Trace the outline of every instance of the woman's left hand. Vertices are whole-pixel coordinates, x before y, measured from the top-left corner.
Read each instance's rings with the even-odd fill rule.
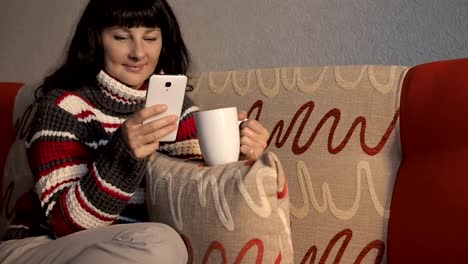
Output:
[[[267,146],[267,143],[270,135],[267,129],[261,125],[258,121],[249,119],[245,120],[247,118],[247,114],[243,111],[238,113],[238,121],[246,120],[241,123],[240,132],[241,153],[244,159],[249,159],[256,160],[260,158]]]

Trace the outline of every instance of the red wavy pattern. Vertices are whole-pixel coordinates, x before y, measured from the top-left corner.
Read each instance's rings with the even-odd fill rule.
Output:
[[[340,239],[344,237],[344,239],[334,260],[333,259],[333,263],[340,263],[341,259],[345,252],[347,248],[352,237],[352,231],[349,229],[344,229],[338,233],[331,239],[326,248],[322,256],[318,262],[320,264],[326,263],[330,263],[328,260],[330,253]],[[373,250],[378,250],[374,263],[381,263],[382,261],[385,249],[385,246],[383,242],[379,240],[374,240],[367,245],[359,254],[353,264],[358,264],[362,262],[369,252]],[[317,257],[317,246],[313,245],[308,250],[300,263],[305,264],[309,260],[308,264],[314,264]]]
[[[226,250],[224,246],[221,242],[218,241],[214,241],[209,247],[205,254],[205,255],[202,262],[203,264],[208,263],[209,263],[209,259],[211,255],[214,251],[218,251],[221,253],[222,259],[222,264],[227,263],[227,254]]]
[[[360,125],[360,144],[363,151],[367,154],[371,156],[378,154],[385,145],[389,137],[394,129],[399,117],[399,108],[395,113],[392,120],[376,146],[369,146],[366,142],[365,132],[366,132],[367,121],[365,117],[361,116],[356,118],[347,132],[345,138],[335,147],[333,147],[333,140],[336,129],[340,121],[341,115],[341,111],[337,108],[333,108],[323,116],[315,128],[312,134],[305,144],[301,146],[299,144],[303,131],[309,120],[315,106],[314,101],[308,101],[299,108],[294,115],[286,131],[283,136],[283,131],[285,127],[285,123],[283,120],[279,120],[274,127],[267,143],[270,144],[276,136],[275,146],[278,148],[282,148],[291,135],[293,129],[298,121],[300,116],[305,112],[296,134],[294,137],[292,145],[292,151],[295,155],[299,155],[307,151],[311,146],[315,138],[322,127],[329,119],[333,119],[332,127],[329,132],[328,141],[328,152],[332,154],[337,154],[343,150],[346,146],[357,127]],[[248,112],[248,116],[250,117],[253,111],[257,109],[255,119],[259,121],[263,108],[263,101],[258,99],[251,107]]]
[[[253,238],[246,243],[240,251],[235,260],[233,264],[242,264],[245,256],[252,248],[256,247],[257,251],[257,255],[256,259],[255,264],[263,264],[264,248],[263,241],[257,238]],[[202,264],[206,264],[210,263],[210,259],[211,255],[218,251],[221,256],[222,260],[221,264],[228,264],[227,256],[228,252],[225,246],[222,242],[218,241],[213,241],[207,249],[203,258]],[[189,257],[187,264],[194,264],[193,250],[193,246],[191,241],[189,237],[182,233],[181,235],[187,247]],[[275,264],[280,264],[282,260],[282,255],[280,251],[274,263]]]
[[[283,189],[279,192],[277,194],[277,199],[280,200],[286,197],[288,193],[288,188],[287,181],[285,181],[285,183],[283,185]]]
[[[344,229],[336,234],[329,242],[323,254],[317,262],[319,264],[330,263],[329,259],[330,253],[342,238],[343,240],[333,262],[339,264],[352,238],[353,232],[349,229]],[[377,250],[377,254],[373,263],[381,263],[382,261],[385,249],[385,244],[379,240],[374,240],[365,246],[358,255],[353,263],[356,264],[360,264],[368,255],[372,250]],[[237,256],[233,264],[241,264],[245,256],[253,247],[257,247],[257,257],[255,263],[260,264],[263,262],[264,248],[263,242],[259,239],[253,238],[244,245]],[[210,263],[210,259],[211,255],[217,252],[222,255],[222,264],[227,264],[228,262],[227,257],[228,251],[223,243],[219,241],[213,241],[206,251],[203,259],[202,264]],[[308,250],[301,260],[300,264],[315,264],[318,256],[318,249],[316,245],[312,245]],[[193,264],[194,262],[192,241],[185,235],[181,235],[187,246],[189,258],[188,263]],[[280,251],[274,263],[276,264],[280,264],[282,260],[282,256]]]

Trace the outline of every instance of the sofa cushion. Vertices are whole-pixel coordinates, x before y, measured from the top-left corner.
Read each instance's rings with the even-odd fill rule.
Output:
[[[404,81],[401,100],[401,138],[403,146],[403,159],[394,188],[389,225],[388,257],[389,263],[457,263],[466,258],[468,248],[466,240],[468,236],[468,197],[466,189],[468,185],[468,76],[468,59],[461,59],[428,63],[411,68]]]
[[[200,162],[179,160],[159,154],[149,164],[149,176],[147,180],[148,207],[150,220],[165,223],[173,227],[181,233],[187,245],[189,252],[190,263],[293,263],[293,257],[289,223],[288,198],[287,186],[281,164],[274,153],[266,153],[257,161],[242,161],[221,165],[209,167]]]
[[[385,258],[389,205],[394,181],[401,159],[401,151],[399,137],[399,94],[402,80],[407,68],[400,66],[359,65],[351,66],[297,67],[229,71],[221,72],[205,72],[194,75],[190,82],[194,88],[190,95],[194,102],[203,110],[218,107],[234,106],[248,111],[250,118],[259,119],[271,133],[268,150],[275,152],[283,165],[289,186],[293,244],[296,263],[330,263],[334,261],[342,263],[376,263]]]

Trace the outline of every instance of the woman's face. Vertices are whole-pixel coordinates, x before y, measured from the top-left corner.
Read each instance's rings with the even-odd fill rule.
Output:
[[[135,89],[139,89],[144,82],[153,74],[157,65],[162,45],[162,38],[160,28],[137,27],[131,28],[112,27],[104,29],[101,35],[103,44],[104,54],[104,67],[106,72],[121,82]]]

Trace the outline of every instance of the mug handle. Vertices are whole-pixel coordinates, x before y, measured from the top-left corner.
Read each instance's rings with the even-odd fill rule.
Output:
[[[247,117],[246,119],[238,121],[239,130],[241,127],[242,123],[248,120]]]

